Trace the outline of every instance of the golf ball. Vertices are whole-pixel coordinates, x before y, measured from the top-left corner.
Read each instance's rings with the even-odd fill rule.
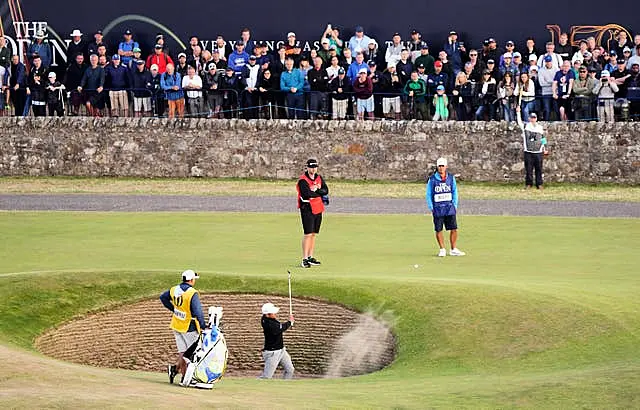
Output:
[[[414,264],[414,268],[418,268],[420,266],[418,264]]]

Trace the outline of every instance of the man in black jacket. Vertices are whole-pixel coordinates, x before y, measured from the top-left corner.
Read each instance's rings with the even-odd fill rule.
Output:
[[[327,102],[328,94],[327,95],[329,79],[327,71],[323,67],[323,61],[320,57],[316,57],[313,61],[314,67],[307,72],[308,81],[310,85],[311,92],[310,97],[310,110],[312,118],[322,119],[323,118],[328,118]]]
[[[294,317],[290,313],[289,321],[282,323],[275,318],[280,309],[271,303],[265,303],[262,307],[262,314],[261,323],[265,340],[263,352],[262,353],[264,361],[264,369],[260,377],[262,379],[271,379],[279,365],[282,365],[284,371],[283,378],[288,379],[293,378],[294,368],[289,354],[284,346],[283,339],[283,333],[294,325]]]
[[[66,71],[65,77],[63,82],[66,90],[70,93],[71,115],[76,116],[79,114],[79,109],[82,104],[82,95],[77,91],[87,66],[84,61],[84,56],[81,52],[76,54],[74,62],[69,65]]]

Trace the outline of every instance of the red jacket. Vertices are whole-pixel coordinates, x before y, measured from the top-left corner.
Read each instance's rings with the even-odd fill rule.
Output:
[[[151,65],[156,64],[158,67],[158,73],[163,74],[166,70],[166,65],[170,63],[174,65],[174,63],[170,56],[163,52],[160,54],[156,54],[154,53],[149,56],[146,61],[146,69],[150,69]]]

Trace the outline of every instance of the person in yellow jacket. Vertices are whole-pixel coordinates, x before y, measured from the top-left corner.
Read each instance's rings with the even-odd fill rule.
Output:
[[[169,382],[173,383],[175,377],[179,372],[183,377],[187,368],[187,363],[185,358],[183,357],[188,348],[198,341],[200,333],[206,326],[203,311],[198,292],[194,287],[196,279],[200,277],[194,270],[185,270],[182,274],[182,282],[163,293],[160,297],[162,304],[173,313],[170,326],[174,333],[178,352],[178,358],[175,365],[169,365],[168,370]]]

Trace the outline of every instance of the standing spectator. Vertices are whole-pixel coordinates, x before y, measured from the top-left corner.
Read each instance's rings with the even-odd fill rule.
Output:
[[[323,34],[323,38],[327,38],[329,41],[329,49],[331,46],[335,46],[337,56],[340,56],[344,46],[344,42],[340,37],[340,28],[336,26],[332,26],[331,24],[328,24]]]
[[[328,110],[327,105],[329,76],[326,70],[322,67],[323,60],[319,57],[314,58],[314,66],[307,74],[311,92],[310,95],[310,111],[312,118],[328,118]]]
[[[14,107],[15,116],[22,116],[25,108],[27,83],[28,80],[26,67],[20,60],[19,56],[14,54],[12,57],[11,65],[9,71],[9,88],[11,101]]]
[[[331,57],[330,52],[330,40],[327,38],[322,38],[320,45],[320,51],[319,49],[318,54],[322,59],[324,64],[328,65],[330,62]]]
[[[558,108],[558,113],[560,120],[567,121],[571,113],[571,102],[570,98],[575,78],[574,72],[571,69],[571,64],[569,60],[565,60],[562,65],[562,68],[555,74],[552,86],[553,96],[554,100],[556,100]]]
[[[87,52],[89,55],[94,54],[98,54],[98,47],[102,45],[104,45],[105,49],[105,55],[108,51],[108,46],[104,43],[103,38],[103,34],[102,30],[97,30],[94,34],[94,41],[88,44],[87,48]]]
[[[346,118],[348,105],[350,100],[350,94],[352,91],[351,82],[346,78],[346,74],[344,68],[340,67],[338,71],[338,76],[332,79],[329,84],[329,89],[332,99],[332,109],[333,119],[342,120]]]
[[[194,52],[196,47],[199,47],[199,40],[197,36],[193,35],[191,35],[189,40],[189,44],[187,46],[183,51],[183,54],[184,52],[186,56],[192,56],[196,53]]]
[[[436,90],[436,93],[433,98],[434,113],[433,120],[437,121],[441,120],[444,121],[448,120],[449,116],[449,112],[448,107],[449,104],[447,95],[445,93],[445,86],[439,85]]]
[[[524,51],[522,52],[523,58],[525,61],[529,61],[532,56],[536,56],[536,65],[537,63],[537,59],[540,54],[540,52],[536,46],[535,41],[532,37],[528,37],[526,40]]]
[[[129,105],[127,91],[131,86],[130,81],[131,75],[127,67],[121,64],[121,60],[119,54],[114,54],[110,65],[105,68],[105,80],[106,86],[109,91],[110,104],[112,117],[117,117],[121,116],[128,117]]]
[[[387,47],[385,55],[385,62],[388,64],[392,64],[395,66],[400,59],[401,55],[401,51],[403,50],[404,46],[402,45],[400,33],[395,32],[392,37],[392,43]]]
[[[634,62],[631,67],[630,72],[631,76],[629,80],[629,86],[627,94],[627,98],[630,103],[630,114],[631,118],[638,119],[640,114],[640,62]]]
[[[596,80],[588,76],[587,68],[584,65],[578,68],[578,76],[574,83],[573,89],[574,95],[573,105],[575,118],[576,121],[589,120],[592,118],[591,112],[593,92],[596,85]]]
[[[348,46],[355,56],[358,52],[364,52],[368,46],[369,42],[371,38],[364,34],[364,30],[362,26],[355,26],[355,34],[350,38]],[[352,81],[356,79],[353,77]]]
[[[497,96],[502,109],[503,119],[508,122],[515,122],[515,97],[514,93],[515,89],[514,76],[507,70],[498,86],[498,91]]]
[[[627,62],[627,69],[631,69],[634,63],[635,64],[640,64],[640,44],[636,46],[635,54],[631,57],[629,59]]]
[[[478,121],[484,120],[485,113],[488,113],[488,121],[495,120],[495,102],[497,98],[497,86],[495,78],[491,76],[491,72],[485,68],[482,79],[477,90],[477,98],[479,102],[479,106],[475,114]]]
[[[28,48],[27,53],[27,57],[30,65],[33,65],[33,60],[35,55],[40,56],[42,66],[45,68],[49,68],[52,62],[52,52],[51,47],[47,40],[45,40],[45,34],[43,30],[37,30],[34,39]]]
[[[575,51],[574,47],[568,43],[568,35],[565,31],[559,35],[559,45],[555,50],[557,54],[561,57],[563,61],[571,60],[573,55]]]
[[[627,47],[631,50],[632,45],[630,40],[628,39],[627,34],[624,30],[620,30],[617,36],[617,41],[613,43],[612,47],[611,49],[616,51],[617,56],[622,56],[624,48]]]
[[[506,54],[510,54],[513,56],[515,52],[514,50],[515,48],[515,43],[510,40],[505,43],[505,51],[506,52],[501,55],[499,63],[499,67],[500,67],[504,65],[504,55]]]
[[[232,68],[228,66],[225,70],[225,74],[220,77],[218,88],[222,94],[222,112],[227,119],[232,118],[234,110],[237,108],[238,100],[239,82]]]
[[[162,33],[158,33],[155,38],[155,44],[160,44],[162,47],[163,52],[167,54],[166,55],[170,56],[171,54],[170,50],[165,41],[165,37]],[[140,57],[136,57],[134,54],[134,58],[138,58]]]
[[[71,108],[70,115],[77,116],[79,113],[79,109],[82,102],[82,94],[77,90],[87,67],[84,61],[84,56],[82,53],[78,53],[75,57],[74,63],[69,64],[67,68],[64,80],[64,84],[67,91],[68,89]]]
[[[364,59],[364,54],[361,52],[356,53],[355,61],[351,63],[347,72],[347,76],[353,84],[358,78],[361,69],[365,68],[368,72],[368,66]]]
[[[193,53],[191,54],[187,54],[187,64],[193,66],[196,70],[196,72],[200,72],[202,69],[202,64],[203,60],[202,55],[202,49],[200,45],[196,45],[193,49]]]
[[[410,79],[411,74],[414,70],[414,66],[409,60],[409,51],[406,49],[402,49],[400,61],[396,65],[396,71],[398,74],[403,85],[407,83]]]
[[[426,83],[428,96],[433,96],[436,92],[436,90],[439,85],[443,85],[445,87],[445,91],[449,86],[450,82],[448,74],[443,71],[443,65],[441,61],[436,61],[434,64],[434,73],[428,76],[428,79]]]
[[[213,52],[218,51],[219,57],[222,61],[227,61],[227,57],[233,52],[232,48],[224,39],[223,35],[218,35],[215,43],[213,46]]]
[[[469,121],[473,119],[475,113],[473,109],[474,85],[469,79],[467,75],[463,72],[461,72],[457,75],[452,93],[453,95],[453,105],[456,110],[456,119],[459,121]]]
[[[535,185],[537,189],[543,190],[543,155],[547,153],[547,141],[544,135],[544,130],[541,125],[537,122],[537,117],[536,113],[530,113],[527,124],[523,124],[522,120],[518,117],[518,122],[522,130],[523,145],[524,151],[525,179],[525,185],[526,189],[530,189],[534,184],[533,175],[535,170]]]
[[[416,58],[420,55],[423,47],[426,43],[422,39],[421,35],[419,31],[414,28],[410,33],[411,39],[408,46],[409,56],[411,62],[415,63]],[[407,81],[410,75],[410,70],[407,74]],[[396,65],[396,68],[399,73],[399,69]]]
[[[465,252],[460,251],[457,247],[458,230],[456,218],[458,203],[458,191],[455,177],[447,171],[447,162],[446,158],[442,157],[437,159],[437,171],[429,178],[426,189],[426,199],[429,211],[432,212],[436,239],[440,249],[438,255],[440,257],[445,257],[446,253],[444,237],[442,231],[445,227],[450,233],[450,246],[451,244],[450,256],[464,256]]]
[[[403,91],[408,101],[408,115],[409,119],[415,119],[428,120],[430,116],[429,113],[429,109],[426,103],[425,97],[427,94],[427,89],[426,84],[422,80],[418,78],[418,73],[414,70],[411,74],[410,79],[405,85]]]
[[[436,73],[434,67],[435,59],[429,53],[429,48],[427,44],[423,44],[421,51],[419,56],[415,59],[414,63],[417,67],[422,64],[425,68],[425,73],[428,75]],[[477,51],[475,55],[477,58]]]
[[[90,58],[90,65],[84,72],[77,91],[83,93],[83,100],[85,103],[89,116],[100,116],[102,93],[104,89],[105,81],[105,73],[104,68],[98,65],[98,56],[93,54]]]
[[[401,101],[400,96],[403,90],[403,86],[397,73],[395,65],[389,63],[387,67],[387,71],[383,73],[381,80],[381,87],[383,95],[382,103],[383,105],[383,114],[385,118],[390,119],[401,120]]]
[[[87,46],[86,42],[82,38],[82,34],[80,30],[74,29],[70,35],[73,40],[68,44],[67,49],[67,61],[72,61],[77,54],[81,52],[86,60],[87,56]]]
[[[383,56],[379,49],[378,42],[374,39],[370,39],[368,46],[364,53],[364,57],[366,61],[375,61],[376,65],[384,60]]]
[[[617,99],[626,99],[628,84],[630,80],[631,74],[626,68],[626,60],[623,58],[617,58],[617,65],[616,69],[612,73],[610,70],[611,77],[610,81],[614,81],[618,86],[618,92],[616,92],[615,97]]]
[[[176,72],[180,73],[181,77],[183,77],[187,75],[189,66],[187,63],[187,57],[185,53],[179,53],[178,56],[178,65],[174,67]],[[166,70],[166,65],[165,67],[165,72]]]
[[[296,52],[295,48],[296,49],[298,45],[299,45],[297,40],[296,39],[296,34],[293,32],[288,32],[287,37],[287,41],[285,45],[285,52],[286,56],[293,56]],[[294,65],[295,63],[296,58],[294,56]]]
[[[158,73],[158,69],[157,65],[152,65],[149,70],[151,75],[152,99],[153,114],[159,118],[164,116],[166,109],[166,103],[164,90],[162,88],[161,84],[161,80],[162,76]]]
[[[64,116],[64,85],[57,81],[57,76],[55,72],[52,71],[48,73],[48,79],[49,81],[46,87],[46,98],[48,110],[48,114],[51,118],[56,115],[60,117]]]
[[[154,47],[154,53],[148,56],[146,62],[146,67],[150,68],[152,64],[157,64],[159,73],[162,74],[166,71],[166,66],[169,64],[175,64],[171,58],[168,54],[163,51],[163,46],[160,44],[156,44]]]
[[[534,81],[530,77],[530,73],[527,71],[523,71],[520,75],[517,86],[516,87],[514,93],[517,99],[516,114],[522,116],[519,118],[529,118],[529,113],[535,111],[536,101],[535,99],[536,93]]]
[[[547,57],[551,57],[552,67],[559,70],[562,65],[563,61],[562,57],[555,53],[555,45],[551,42],[547,42],[545,50],[546,50],[545,54],[539,56],[538,60],[537,65],[541,68],[547,60]]]
[[[544,65],[539,69],[537,77],[541,87],[542,101],[543,121],[551,121],[551,111],[556,112],[557,103],[554,97],[553,83],[558,69],[553,66],[553,57],[549,55],[544,57]]]
[[[220,76],[224,73],[224,69],[218,70],[214,62],[210,62],[207,67],[207,70],[202,78],[203,84],[203,88],[205,91],[206,99],[209,111],[208,118],[219,118],[219,113],[221,109],[222,101],[222,97],[218,89],[218,84]]]
[[[260,67],[257,63],[257,57],[253,55],[250,56],[247,64],[243,68],[240,82],[243,108],[245,109],[243,116],[248,119],[254,119],[258,117],[257,102],[258,104],[257,85],[260,72]]]
[[[299,69],[294,68],[294,59],[289,56],[285,62],[285,71],[281,73],[280,82],[280,89],[286,94],[286,105],[289,119],[305,119],[304,106],[304,96],[303,92],[304,82],[304,76]]]
[[[254,50],[255,46],[254,42],[251,38],[251,32],[249,28],[246,27],[241,30],[241,40],[245,45],[245,52],[250,55],[254,54]]]
[[[224,60],[222,60],[221,56],[218,49],[214,49],[212,53],[212,59],[211,61],[216,64],[215,65],[217,70],[222,70],[226,69],[228,63]]]
[[[228,67],[232,68],[236,77],[241,78],[242,70],[249,61],[249,55],[244,49],[244,41],[238,41],[235,46],[237,46],[235,50],[228,58]]]
[[[262,74],[259,79],[257,87],[258,101],[258,105],[263,107],[262,111],[265,113],[264,118],[270,119],[272,118],[276,118],[275,105],[275,97],[274,93],[276,89],[276,85],[270,69],[268,68],[262,70]]]
[[[146,117],[150,115],[152,110],[151,98],[152,94],[152,77],[150,71],[146,69],[144,60],[138,59],[140,60],[135,60],[136,69],[132,73],[132,78],[134,117]]]
[[[618,86],[615,81],[611,81],[609,72],[604,70],[601,72],[601,80],[595,86],[593,92],[597,98],[597,108],[598,118],[600,122],[615,122],[614,111],[614,103],[615,95],[619,90]]]
[[[447,79],[444,85],[448,92],[452,87],[452,81],[455,77],[452,65],[448,59],[447,53],[444,51],[440,51],[439,54],[438,60],[441,64],[441,69],[444,74],[446,74]],[[435,62],[434,64],[434,72],[435,70]]]
[[[527,68],[522,60],[522,56],[520,52],[515,52],[512,54],[513,58],[513,64],[515,67],[517,71],[518,75],[524,70]]]
[[[11,63],[11,51],[7,46],[6,39],[0,32],[0,66],[7,68],[9,68],[9,67]]]
[[[353,58],[351,50],[352,49],[346,48],[343,51],[343,57],[341,61],[341,66],[346,69],[344,70],[346,71],[355,59]]]
[[[356,80],[353,85],[356,100],[357,114],[357,120],[364,120],[364,113],[367,112],[367,117],[372,120],[374,119],[374,110],[373,87],[372,81],[368,76],[368,72],[367,68],[362,68],[359,72]]]
[[[161,87],[165,93],[165,98],[168,103],[168,115],[169,119],[174,119],[177,111],[178,118],[183,118],[185,109],[184,95],[182,87],[182,78],[180,74],[176,72],[173,64],[169,63],[166,68],[167,69],[165,73],[161,74]]]
[[[201,117],[205,113],[203,105],[202,90],[202,86],[203,86],[201,77],[197,74],[196,70],[193,66],[189,65],[187,77],[182,78],[181,82],[182,88],[185,92],[188,98],[188,112],[191,117]]]
[[[503,62],[499,68],[500,78],[503,78],[506,73],[509,73],[512,77],[512,79],[515,79],[519,73],[518,69],[513,63],[512,53],[507,52],[502,56]]]
[[[10,108],[9,102],[9,98],[10,94],[8,82],[9,78],[9,70],[4,66],[0,64],[0,117],[7,116]]]
[[[638,49],[638,46],[640,46],[640,34],[636,34],[634,37],[634,41],[633,46],[629,47],[632,49],[634,57],[635,56],[640,56],[640,49]]]
[[[34,116],[46,116],[46,88],[48,81],[47,79],[48,71],[43,65],[39,55],[35,55],[33,58],[33,66],[30,68],[28,77],[26,93],[30,98]]]
[[[128,66],[130,62],[133,57],[133,48],[139,48],[139,44],[132,39],[132,34],[131,30],[127,29],[123,35],[123,41],[119,43],[118,50],[118,55],[120,55],[122,64],[126,65]]]
[[[443,48],[451,62],[453,73],[452,78],[458,74],[463,68],[463,60],[465,56],[466,52],[464,45],[458,41],[458,36],[457,32],[452,30],[449,33],[448,39]]]
[[[579,43],[579,48],[574,53],[572,57],[572,61],[578,58],[584,59],[584,55],[589,51],[588,48],[588,44],[586,40],[582,39]]]
[[[330,59],[330,64],[326,69],[329,81],[330,81],[337,77],[338,76],[338,72],[340,68],[339,64],[339,60],[337,56],[332,56]]]

